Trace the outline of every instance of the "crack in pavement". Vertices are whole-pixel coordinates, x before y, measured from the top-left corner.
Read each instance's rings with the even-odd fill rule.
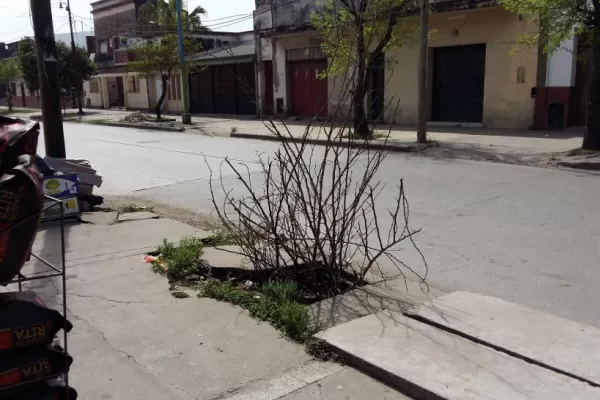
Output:
[[[159,372],[154,372],[137,360],[135,356],[112,345],[102,330],[96,327],[88,320],[78,315],[66,306],[67,318],[81,322],[90,329],[98,333],[103,342],[112,350],[124,356],[131,361],[137,366],[143,370],[143,372],[163,382],[167,385],[181,394],[183,398],[190,398],[194,400],[200,399],[190,394],[167,379]],[[121,301],[112,299],[98,295],[84,295],[68,291],[67,296],[72,296],[84,298],[95,298],[118,304],[144,303],[140,301]],[[58,296],[61,292],[57,285],[56,278],[48,279],[50,282],[50,286],[55,292],[54,296],[47,294],[47,295],[56,299],[48,299],[47,302],[55,302],[54,307],[62,309],[62,296]]]
[[[86,295],[72,292],[68,292],[67,296],[73,296],[83,298],[91,298],[104,300],[109,302],[128,305],[131,304],[144,304],[144,302],[143,301],[127,300],[119,300],[111,299],[107,297],[99,295]]]
[[[191,398],[194,400],[199,400],[199,398],[188,393],[183,389],[164,377],[160,372],[154,372],[146,366],[138,361],[136,357],[133,355],[112,345],[103,331],[96,327],[89,321],[69,311],[69,315],[74,319],[82,322],[90,329],[98,333],[105,344],[114,351],[124,356],[134,364],[144,371],[143,372],[153,377],[158,379],[177,391],[185,398]]]

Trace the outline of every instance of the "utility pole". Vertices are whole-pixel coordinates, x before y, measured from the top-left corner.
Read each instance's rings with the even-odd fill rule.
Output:
[[[420,15],[420,26],[418,78],[418,116],[417,139],[417,143],[426,143],[427,139],[427,130],[428,104],[427,100],[428,94],[427,90],[428,64],[428,55],[429,7],[428,0],[421,0]]]
[[[82,100],[81,96],[82,92],[82,82],[79,78],[79,73],[77,64],[76,51],[76,47],[74,37],[72,16],[71,11],[70,4],[70,0],[67,0],[67,3],[59,2],[59,8],[62,8],[64,4],[66,9],[68,13],[69,24],[71,40],[71,62],[73,69],[74,78],[76,79],[76,91],[78,107],[78,115],[84,115],[82,108]]]
[[[183,105],[182,122],[184,124],[191,124],[191,119],[189,103],[189,89],[187,72],[185,66],[185,59],[183,35],[182,20],[182,0],[176,0],[177,15],[178,37],[179,53],[182,82]]]
[[[31,16],[33,25],[36,48],[39,83],[43,120],[43,126],[46,155],[55,158],[66,158],[64,135],[61,112],[61,102],[58,69],[57,53],[52,20],[51,5],[51,0],[30,0]]]

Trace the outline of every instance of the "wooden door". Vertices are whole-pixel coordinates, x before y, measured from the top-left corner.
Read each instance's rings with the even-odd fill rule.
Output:
[[[327,117],[327,78],[321,79],[319,74],[327,68],[327,63],[324,59],[323,61],[302,61],[290,63],[291,81],[291,112],[293,116],[308,117]]]
[[[273,73],[273,69],[272,60],[264,61],[264,66],[263,70],[264,72],[264,98],[262,101],[262,105],[263,113],[267,115],[271,115],[275,114],[274,105],[274,96]]]

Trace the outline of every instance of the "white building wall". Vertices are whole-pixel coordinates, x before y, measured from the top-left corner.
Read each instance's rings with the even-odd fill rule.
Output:
[[[547,66],[547,87],[569,87],[574,86],[575,82],[576,60],[576,52],[577,46],[575,36],[562,43],[559,49],[548,57]]]
[[[277,103],[282,101],[284,112],[288,112],[287,78],[286,63],[286,49],[281,42],[281,40],[273,39],[272,50],[273,48],[273,72],[274,106],[277,110]]]

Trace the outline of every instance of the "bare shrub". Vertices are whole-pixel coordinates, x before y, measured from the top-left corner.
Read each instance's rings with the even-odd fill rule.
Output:
[[[372,276],[381,276],[380,266],[383,262],[392,264],[400,275],[411,270],[423,283],[427,273],[427,263],[412,238],[418,231],[409,228],[409,207],[402,178],[395,182],[396,194],[392,203],[382,205],[377,200],[386,184],[374,177],[388,153],[385,148],[390,131],[375,149],[368,141],[353,134],[354,118],[351,110],[342,108],[352,97],[356,84],[352,80],[353,73],[346,73],[340,84],[338,108],[329,114],[336,116],[332,122],[317,124],[313,117],[300,134],[291,132],[298,128],[270,118],[265,121],[265,126],[278,140],[280,146],[273,155],[258,155],[254,165],[229,159],[224,159],[217,178],[211,169],[210,189],[215,211],[223,225],[239,246],[240,252],[258,271],[265,272],[274,280],[292,280],[297,282],[306,294],[315,299],[322,299],[348,291],[362,284]],[[424,265],[425,272],[421,274],[402,261],[399,246],[404,241],[417,250]],[[234,173],[237,183],[235,188],[227,184],[223,178],[224,172]],[[371,136],[376,127],[369,127]]]
[[[309,127],[297,143],[285,129],[270,120],[269,128],[279,138],[281,145],[273,156],[258,156],[261,178],[260,187],[252,177],[248,165],[227,159],[222,164],[233,173],[244,189],[243,193],[239,194],[226,186],[222,179],[216,185],[211,172],[211,193],[216,212],[221,222],[239,246],[241,252],[257,270],[268,270],[283,278],[298,280],[298,271],[306,278],[300,284],[316,298],[328,297],[353,288],[362,283],[383,258],[389,261],[402,273],[403,268],[410,268],[399,258],[397,245],[406,240],[416,247],[412,236],[419,231],[411,230],[408,225],[409,207],[402,179],[397,183],[397,193],[393,204],[388,204],[384,212],[378,211],[377,199],[385,184],[373,178],[387,154],[385,149],[373,150],[365,142],[343,139],[345,128],[319,127],[320,136],[325,136],[326,144],[318,147],[308,143],[313,130]],[[224,200],[219,204],[215,190],[220,190]],[[294,268],[294,277],[285,275],[289,266]],[[382,218],[390,227],[384,230]]]

